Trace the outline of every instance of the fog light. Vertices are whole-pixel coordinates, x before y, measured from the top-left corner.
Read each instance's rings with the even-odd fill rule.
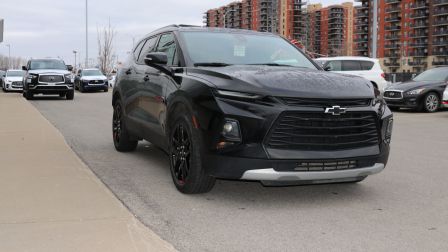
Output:
[[[239,125],[238,121],[234,120],[231,120],[227,119],[224,124],[223,127],[222,131],[222,135],[226,140],[235,141],[240,141],[241,139],[241,137]]]

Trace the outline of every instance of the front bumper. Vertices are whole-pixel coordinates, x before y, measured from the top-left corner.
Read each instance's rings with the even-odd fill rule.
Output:
[[[419,98],[416,96],[412,97],[406,97],[398,99],[389,99],[385,97],[384,98],[388,106],[392,107],[411,108],[417,108],[419,105]]]
[[[5,89],[8,91],[21,91],[23,90],[23,86],[21,85],[6,83],[5,84]]]
[[[264,169],[250,170],[246,171],[241,178],[243,180],[271,181],[284,181],[282,182],[298,181],[309,182],[320,181],[325,183],[335,181],[355,179],[375,174],[381,172],[385,168],[385,164],[377,163],[372,166],[363,168],[346,170],[332,171],[308,172],[279,172],[271,168]]]
[[[88,90],[101,90],[108,89],[109,87],[108,83],[106,82],[107,83],[97,84],[87,84],[83,83],[80,85],[83,85],[83,89]]]

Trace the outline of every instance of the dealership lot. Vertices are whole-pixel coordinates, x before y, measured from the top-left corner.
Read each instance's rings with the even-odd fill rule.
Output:
[[[114,194],[145,224],[181,251],[268,251],[329,250],[380,251],[390,250],[435,251],[448,251],[448,185],[446,181],[448,174],[448,136],[447,131],[448,111],[431,114],[404,112],[395,113],[395,122],[391,156],[386,170],[356,185],[330,185],[272,188],[267,188],[253,182],[219,181],[214,189],[208,194],[190,196],[181,194],[174,188],[170,176],[167,157],[163,152],[147,143],[141,143],[136,152],[125,154],[116,152],[112,143],[111,128],[112,109],[110,93],[76,93],[74,102],[46,97],[31,102],[43,115],[60,130],[71,147]],[[8,94],[15,96],[20,100],[21,94]]]

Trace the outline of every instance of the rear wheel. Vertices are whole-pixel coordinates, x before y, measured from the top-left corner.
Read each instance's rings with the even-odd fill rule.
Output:
[[[108,92],[108,88],[106,88],[105,87],[104,92]]]
[[[201,136],[193,126],[188,112],[183,110],[178,110],[173,124],[170,127],[169,142],[170,164],[170,168],[173,181],[177,189],[181,192],[187,194],[196,194],[209,192],[213,187],[215,183],[215,178],[208,175],[205,172],[201,157],[202,149]]]
[[[131,136],[127,130],[123,116],[123,113],[121,104],[118,100],[114,106],[113,119],[112,123],[113,131],[113,139],[114,145],[117,151],[122,152],[127,152],[134,151],[138,145],[138,141],[131,138]]]
[[[440,100],[438,95],[436,93],[432,92],[429,92],[424,98],[422,102],[423,102],[423,107],[424,111],[431,113],[436,112],[439,108],[440,104]]]

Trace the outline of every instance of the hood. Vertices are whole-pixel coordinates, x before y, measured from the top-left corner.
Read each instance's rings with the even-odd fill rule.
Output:
[[[87,81],[96,80],[107,80],[107,78],[103,75],[100,75],[96,76],[84,76],[80,78],[83,80],[89,80]]]
[[[37,70],[29,70],[28,73],[33,74],[70,74],[70,72],[66,70],[47,69],[41,69]]]
[[[443,82],[433,81],[418,81],[410,80],[410,81],[398,83],[395,83],[387,87],[386,90],[393,90],[408,91],[414,89],[420,88],[433,86],[437,86],[441,84],[443,84]]]
[[[3,78],[6,80],[4,81],[12,82],[23,81],[23,77],[17,76],[17,77],[15,76],[13,77],[7,77]]]
[[[361,77],[315,70],[304,68],[269,66],[248,66],[243,66],[214,67],[194,68],[190,68],[186,70],[188,75],[203,79],[208,81],[219,89],[229,90],[266,95],[286,97],[321,98],[374,98],[374,89],[370,82]]]

